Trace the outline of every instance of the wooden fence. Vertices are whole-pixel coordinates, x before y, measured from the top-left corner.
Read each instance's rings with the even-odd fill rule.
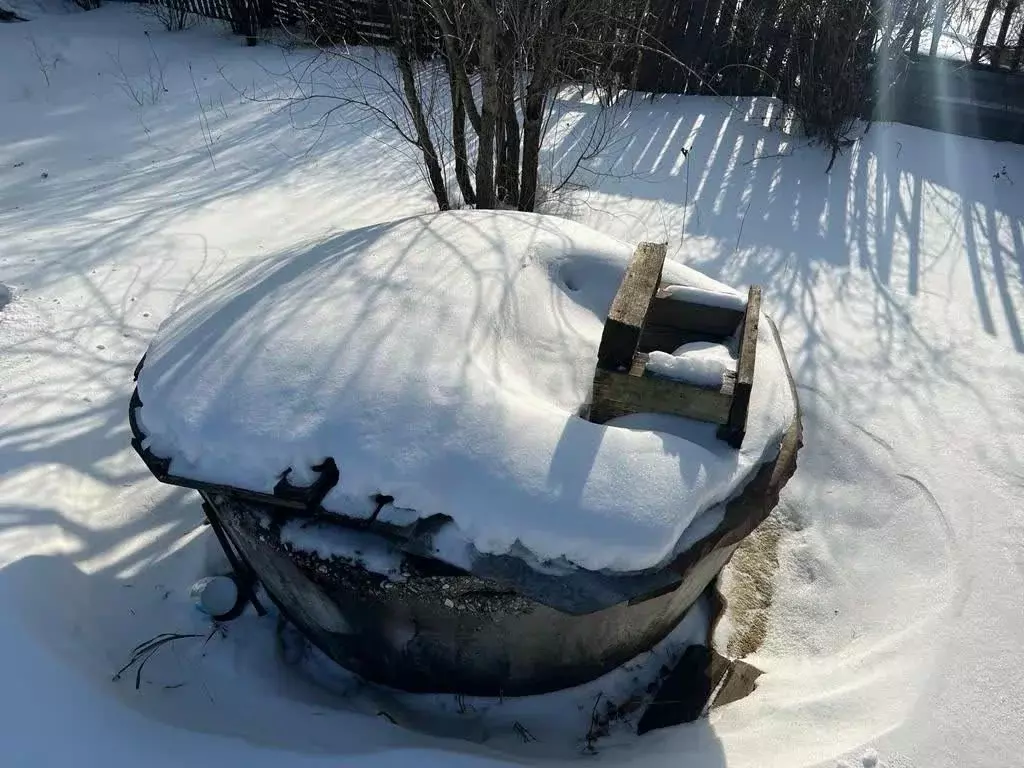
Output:
[[[997,141],[1008,141],[1024,144],[1024,74],[1004,68],[972,65],[935,57],[925,56],[909,63],[904,74],[877,103],[874,118],[881,120],[899,122],[944,132]]]
[[[946,61],[932,55],[939,50],[939,35],[934,35],[929,48],[921,40],[945,27],[942,5],[929,0],[905,0],[880,28],[882,0],[651,0],[647,6],[636,5],[633,18],[625,17],[579,36],[602,40],[643,40],[642,53],[612,51],[624,86],[643,92],[734,95],[772,95],[796,101],[803,97],[791,91],[799,87],[850,88],[862,99],[866,115],[986,138],[1024,142],[1024,0],[980,0],[967,61]],[[317,43],[392,45],[394,23],[412,24],[419,49],[436,48],[439,35],[428,18],[411,16],[416,6],[403,0],[155,0],[174,7],[230,22],[236,32],[255,42],[260,28],[289,24]],[[898,79],[878,77],[877,67],[899,59]],[[402,6],[404,17],[396,21],[391,10]],[[835,60],[831,49],[842,44],[844,53]]]
[[[630,62],[636,69],[631,79],[639,90],[668,93],[742,93],[748,95],[775,93],[799,36],[814,35],[815,29],[794,30],[794,0],[653,0],[639,19],[629,19],[638,29],[628,31],[646,42],[647,54]],[[255,37],[259,29],[281,24],[306,26],[307,32],[341,42],[386,45],[392,41],[392,3],[388,0],[154,0],[199,15],[231,22],[235,32]],[[846,23],[862,26],[871,38],[863,53],[867,56],[878,33],[914,59],[920,56],[922,35],[932,34],[929,56],[939,53],[940,35],[935,33],[945,27],[944,4],[926,0],[907,0],[896,14],[889,13],[889,30],[879,30],[882,0],[822,0],[820,7],[838,3],[858,8],[859,18],[847,18]],[[1009,71],[1024,71],[1024,0],[979,0],[969,58],[971,63]]]
[[[621,57],[622,79],[627,85],[645,92],[763,95],[778,94],[795,59],[794,47],[816,33],[815,28],[794,29],[792,14],[785,10],[794,4],[787,0],[651,0],[650,5],[636,4],[637,15],[612,21],[621,28],[609,30],[606,20],[594,39],[641,39],[645,53]],[[231,22],[235,32],[249,36],[254,43],[259,29],[283,24],[304,26],[304,33],[318,41],[343,42],[351,44],[387,45],[391,44],[394,0],[153,0],[173,7]],[[868,13],[872,0],[822,0],[823,4],[864,8],[859,17],[847,22],[867,30],[866,44],[859,53],[858,67],[865,72],[869,69],[870,42],[875,30]],[[428,49],[438,34],[431,28],[425,34]],[[430,21],[416,20],[430,28]]]
[[[809,56],[818,55],[841,34],[850,42],[846,74],[866,77],[871,65],[872,43],[877,31],[872,3],[867,0],[825,0],[801,3],[784,0],[668,0],[653,11],[654,23],[646,32],[669,56],[646,54],[640,65],[635,88],[647,92],[735,95],[784,95],[800,76],[800,68],[807,65]]]
[[[279,26],[299,27],[316,42],[380,45],[385,46],[391,43],[391,14],[388,0],[150,0],[157,3],[205,17],[229,22],[236,34],[245,35],[254,43],[261,29]]]
[[[889,61],[890,70],[879,77],[873,112],[874,119],[900,122],[945,132],[992,140],[1024,143],[1024,3],[1019,0],[984,0],[976,4],[972,28],[959,32],[965,48],[954,58],[944,58],[939,33],[950,21],[944,17],[944,4],[939,4],[937,16],[931,0],[914,0],[900,28],[890,29],[890,39],[907,55],[895,66],[891,58],[881,57],[879,65]],[[920,42],[927,32],[932,38],[926,47]]]

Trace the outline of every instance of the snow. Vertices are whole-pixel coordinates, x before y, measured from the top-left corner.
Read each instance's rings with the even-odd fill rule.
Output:
[[[732,290],[724,290],[719,286],[698,283],[697,285],[668,285],[663,287],[662,295],[673,300],[686,301],[691,303],[740,310],[744,310],[746,305],[746,299],[738,293]]]
[[[226,576],[214,576],[201,579],[192,586],[190,594],[199,609],[212,616],[221,616],[226,614],[234,608],[238,599],[238,590],[234,581]]]
[[[208,634],[211,625],[187,595],[194,581],[225,569],[194,494],[157,484],[130,449],[126,413],[133,370],[164,318],[237,267],[296,256],[335,233],[430,211],[431,201],[412,164],[364,125],[338,119],[318,142],[293,126],[313,119],[242,100],[220,74],[271,89],[285,54],[269,45],[248,49],[215,25],[166,34],[118,3],[84,14],[20,1],[27,23],[0,25],[0,280],[15,296],[0,313],[0,658],[4,766],[451,766],[580,763],[544,743],[470,742],[454,717],[443,737],[413,712],[401,728],[376,715],[390,699],[373,687],[327,691],[281,660],[275,619],[246,614],[208,642],[181,640],[151,658],[135,691],[132,677],[110,681],[137,644],[163,632]],[[1024,252],[1024,149],[897,125],[877,125],[826,174],[827,154],[762,122],[773,102],[664,97],[625,104],[616,121],[617,150],[557,203],[560,211],[622,242],[668,241],[671,257],[732,286],[763,285],[765,311],[777,321],[801,393],[806,443],[780,505],[779,567],[763,646],[750,661],[765,671],[755,692],[697,724],[619,740],[586,759],[618,766],[768,768],[863,766],[865,756],[891,768],[1012,766],[1020,764],[1024,563],[1024,366],[1022,259]],[[131,79],[146,84],[151,57],[146,28],[165,70],[167,94],[140,108],[120,89],[116,54]],[[566,127],[547,146],[548,170],[563,162],[593,109],[570,98],[559,104]],[[46,85],[30,40],[57,62]],[[188,63],[213,130],[209,151]]]
[[[381,712],[403,724],[437,736],[451,736],[515,752],[522,750],[524,739],[539,746],[532,747],[533,757],[577,758],[581,752],[587,752],[587,734],[604,726],[608,728],[601,740],[602,751],[628,748],[634,741],[634,733],[640,710],[609,714],[608,703],[622,703],[636,697],[646,703],[651,697],[646,689],[677,661],[687,645],[705,642],[708,618],[706,600],[700,599],[671,633],[649,651],[601,677],[576,687],[533,697],[456,697],[445,694],[412,694],[375,685],[357,705],[366,715],[377,716]],[[362,682],[313,649],[291,629],[285,642],[296,643],[305,655],[297,664],[299,673],[338,694],[347,696],[365,687]],[[451,600],[446,600],[451,608],[456,604]]]
[[[312,553],[324,559],[337,558],[361,566],[371,572],[385,576],[392,580],[401,580],[402,553],[389,545],[379,537],[360,531],[344,529],[336,525],[328,525],[314,521],[293,520],[284,524],[281,529],[281,541],[294,550]]]
[[[691,342],[678,348],[671,353],[656,351],[650,352],[646,370],[670,378],[706,387],[721,387],[724,375],[730,371],[735,372],[737,362],[726,345],[712,342]]]
[[[761,334],[745,442],[738,455],[706,430],[687,421],[666,432],[592,424],[577,415],[589,392],[605,317],[634,246],[564,219],[516,212],[458,211],[410,218],[342,234],[295,256],[244,269],[206,290],[160,326],[138,379],[140,426],[154,455],[171,459],[171,474],[268,493],[288,467],[311,467],[331,455],[342,477],[322,502],[326,510],[351,517],[369,517],[376,494],[393,495],[395,505],[424,516],[448,515],[477,553],[506,554],[519,545],[540,560],[564,559],[590,570],[639,571],[670,559],[686,527],[700,512],[735,495],[758,465],[774,457],[795,413],[785,369],[771,332]],[[676,284],[709,283],[685,266],[667,261],[663,279]],[[718,363],[692,361],[689,348],[684,358],[703,380]]]

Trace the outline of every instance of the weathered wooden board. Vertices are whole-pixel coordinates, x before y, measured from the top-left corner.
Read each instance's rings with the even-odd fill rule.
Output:
[[[586,416],[592,423],[604,423],[615,417],[644,412],[681,416],[720,425],[717,436],[734,447],[740,447],[744,438],[754,373],[761,294],[760,286],[751,286],[745,309],[716,306],[674,297],[660,282],[666,255],[666,244],[640,243],[635,251],[609,311],[599,347],[591,400]],[[726,373],[720,387],[704,387],[646,372],[647,353],[657,350],[670,353],[686,343],[699,340],[723,342],[735,336],[739,345],[739,358],[736,373]]]
[[[672,298],[667,288],[660,288],[652,300],[647,323],[658,323],[672,326],[680,329],[695,330],[722,336],[731,336],[736,332],[744,316],[744,311],[740,309],[702,304],[687,300]]]
[[[743,321],[744,314],[743,310],[706,305],[670,298],[666,290],[661,287],[652,300],[643,331],[638,346],[639,351],[646,352],[657,350],[670,352],[690,341],[717,340],[735,335]]]
[[[660,283],[668,244],[660,243],[640,243],[631,260],[608,314],[598,352],[599,367],[613,369],[629,367],[640,340],[653,297]]]
[[[734,379],[727,373],[720,388],[707,388],[645,372],[647,356],[637,352],[628,371],[610,370],[599,367],[595,373],[593,397],[589,420],[595,423],[603,423],[614,417],[641,412],[661,413],[685,417],[722,425],[728,422],[733,397]]]
[[[737,367],[736,379],[732,402],[727,422],[722,429],[719,436],[735,448],[740,448],[744,438],[755,367],[761,299],[761,286],[750,286],[747,307],[743,325],[739,339],[739,357]]]

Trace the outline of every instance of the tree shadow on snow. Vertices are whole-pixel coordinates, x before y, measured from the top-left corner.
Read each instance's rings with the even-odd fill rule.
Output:
[[[768,99],[737,100],[664,96],[651,101],[640,97],[617,110],[607,155],[585,164],[578,181],[598,192],[689,206],[681,230],[665,232],[678,258],[722,279],[765,283],[777,291],[770,295],[782,323],[789,312],[816,311],[800,305],[799,284],[812,282],[818,269],[840,270],[855,267],[867,271],[881,290],[918,296],[923,277],[936,267],[937,256],[962,238],[971,271],[981,324],[989,335],[999,334],[989,294],[996,289],[1005,325],[1017,352],[1024,353],[1021,313],[1024,303],[1020,285],[1024,271],[1024,199],[1004,159],[1021,156],[1016,145],[982,142],[901,125],[879,126],[838,157],[829,175],[824,176],[829,154],[782,130],[770,129],[779,105]],[[583,116],[546,151],[552,168],[570,168],[599,113],[597,106],[571,101],[562,110]],[[717,254],[692,260],[687,252],[686,239],[706,236],[721,241]],[[947,236],[941,243],[922,216],[942,219]],[[930,195],[948,203],[947,210],[921,210]],[[657,217],[651,214],[647,226],[656,231]]]
[[[219,629],[192,607],[187,591],[192,579],[223,568],[213,535],[200,529],[201,510],[194,494],[175,491],[147,515],[131,524],[99,531],[74,525],[61,512],[48,508],[0,508],[0,530],[7,536],[29,535],[35,527],[62,527],[72,553],[28,556],[0,569],[3,652],[9,660],[41,658],[45,667],[26,670],[27,679],[12,675],[8,680],[16,687],[34,685],[34,692],[21,692],[29,712],[40,707],[38,702],[62,698],[64,678],[72,677],[90,684],[98,699],[86,705],[98,712],[120,712],[118,707],[107,710],[105,699],[112,698],[152,719],[186,731],[244,739],[250,745],[300,753],[319,753],[343,759],[413,749],[448,753],[457,764],[478,756],[477,765],[492,765],[499,753],[467,742],[446,740],[398,727],[384,719],[355,712],[337,695],[314,685],[280,662],[275,644],[274,616],[258,619],[251,612]],[[180,635],[147,660],[136,683],[137,665],[114,677],[132,657],[134,647],[165,633]],[[101,734],[82,735],[74,726],[64,735],[68,740],[110,738]],[[119,559],[108,556],[134,540],[146,542]],[[241,744],[237,748],[241,760],[250,746]],[[196,751],[186,740],[181,747],[186,752]]]
[[[951,136],[899,124],[874,125],[864,138],[839,156],[827,176],[828,153],[765,121],[779,105],[767,99],[734,100],[666,96],[637,99],[617,111],[616,151],[589,163],[581,178],[582,188],[561,202],[568,214],[631,239],[668,239],[670,256],[726,283],[764,285],[766,308],[778,322],[797,381],[808,388],[837,394],[837,373],[851,366],[851,354],[863,361],[865,388],[880,382],[902,393],[920,409],[919,417],[934,417],[935,380],[953,383],[988,410],[995,424],[1000,417],[974,373],[953,353],[974,341],[961,333],[937,334],[923,308],[957,291],[968,274],[977,312],[971,317],[956,316],[955,323],[1005,341],[1016,354],[1024,353],[1024,201],[1013,173],[1024,166],[1020,147]],[[548,150],[553,167],[572,162],[598,107],[574,102],[565,108],[585,115]],[[850,338],[834,336],[836,311],[851,319],[864,344],[850,350]]]
[[[228,640],[216,633],[207,643],[200,638],[181,638],[149,661],[136,692],[131,669],[121,681],[111,682],[112,674],[129,660],[133,647],[162,633],[207,635],[211,623],[191,607],[186,591],[195,579],[223,568],[223,561],[204,522],[198,498],[193,492],[159,486],[130,449],[127,409],[134,355],[124,350],[109,359],[86,343],[67,345],[48,385],[70,394],[73,407],[18,424],[0,435],[0,474],[11,476],[8,487],[20,498],[61,499],[72,486],[79,494],[66,504],[0,507],[0,533],[27,546],[56,534],[62,553],[20,559],[0,571],[0,590],[8,596],[8,619],[16,624],[26,642],[39,643],[72,674],[83,674],[104,692],[157,720],[188,729],[217,732],[276,747],[349,756],[411,748],[442,749],[451,754],[529,763],[554,759],[550,745],[526,745],[512,753],[412,732],[349,710],[343,701],[303,680],[278,663],[271,618],[260,620],[250,615],[227,626]],[[191,319],[183,366],[200,367],[226,317],[240,317],[264,300],[271,285],[297,291],[324,268],[344,268],[348,256],[365,251],[394,224],[385,224],[333,237],[313,246],[290,249],[222,279],[220,286],[230,300],[219,306],[217,319],[200,312]],[[707,768],[724,765],[724,754],[711,726],[704,720],[676,732]],[[400,271],[403,255],[397,254],[391,270],[376,274],[361,287],[361,310],[369,314]],[[650,734],[638,741],[598,746],[598,759],[626,761],[662,735]],[[379,326],[380,338],[363,349],[381,351],[394,329],[409,319],[398,315]],[[349,354],[347,337],[341,332],[326,358],[309,364],[327,366],[333,356]],[[48,393],[12,392],[24,407],[46,404]],[[50,354],[37,338],[20,341],[20,350],[36,355]],[[576,344],[578,331],[568,321],[562,325],[560,344]],[[479,284],[460,296],[473,307],[482,307]],[[274,346],[276,328],[269,324],[259,346]],[[458,243],[449,243],[454,259],[467,260]],[[432,423],[435,434],[455,429],[456,424]],[[454,371],[471,364],[469,355],[453,362]],[[122,321],[122,313],[109,306],[110,322]],[[370,372],[375,359],[366,358],[359,367]],[[244,359],[232,377],[246,376]],[[485,217],[480,223],[480,233],[490,237]],[[88,400],[73,398],[83,388],[89,392]],[[445,291],[444,276],[438,275],[437,290]]]

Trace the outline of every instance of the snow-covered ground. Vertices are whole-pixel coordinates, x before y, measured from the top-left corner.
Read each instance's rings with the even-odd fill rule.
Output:
[[[670,256],[731,285],[763,284],[765,305],[780,327],[805,409],[806,445],[780,508],[780,567],[764,645],[751,660],[765,671],[754,694],[699,723],[601,746],[593,757],[557,756],[543,742],[515,748],[428,736],[358,712],[345,698],[313,685],[281,660],[273,622],[247,615],[204,643],[210,625],[189,603],[188,588],[219,561],[194,495],[158,485],[130,450],[126,411],[134,367],[159,325],[179,302],[239,265],[305,252],[332,233],[430,210],[431,200],[411,163],[366,125],[332,124],[319,141],[293,125],[295,116],[238,97],[240,82],[268,86],[288,54],[270,45],[248,49],[215,25],[169,34],[120,4],[84,14],[19,2],[26,24],[0,24],[0,278],[14,295],[0,310],[0,655],[3,765],[489,765],[580,760],[639,766],[1011,766],[1024,756],[1024,670],[1018,660],[1024,629],[1024,356],[1024,148],[878,124],[825,175],[827,155],[763,124],[770,103],[687,98],[640,99],[619,115],[616,146],[580,189],[551,201],[558,211],[622,240],[669,240]],[[170,643],[146,665],[136,691],[133,674],[111,681],[137,644],[163,632],[202,634]],[[551,138],[549,158],[564,156],[595,107],[566,102],[568,129]]]

